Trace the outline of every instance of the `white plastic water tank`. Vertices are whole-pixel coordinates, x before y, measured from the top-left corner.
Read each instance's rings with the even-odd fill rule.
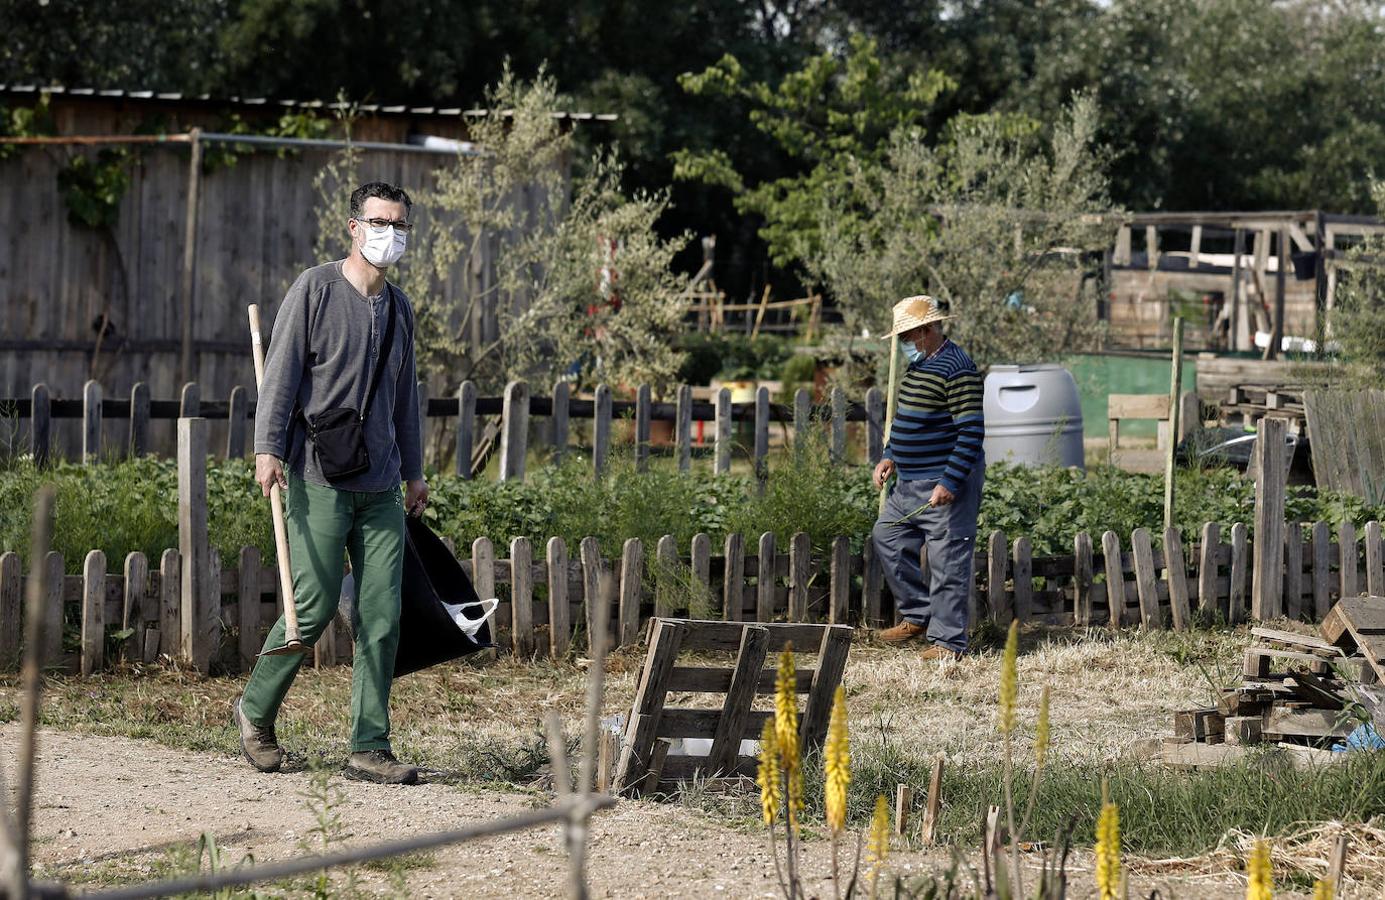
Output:
[[[985,455],[988,463],[1002,461],[1028,465],[1084,466],[1083,421],[1078,390],[1071,373],[1057,364],[992,365],[984,381]]]

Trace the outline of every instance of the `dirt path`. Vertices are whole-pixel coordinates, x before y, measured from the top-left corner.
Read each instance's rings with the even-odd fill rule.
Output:
[[[47,877],[62,877],[96,885],[166,875],[175,850],[193,845],[204,831],[214,835],[231,863],[251,853],[260,861],[293,856],[316,824],[305,795],[312,782],[309,772],[263,775],[232,758],[173,750],[153,742],[46,730],[41,736],[34,856]],[[761,836],[736,830],[684,806],[625,801],[593,821],[590,876],[594,897],[776,897],[774,870]],[[517,898],[562,896],[565,865],[558,828],[552,827],[443,849],[402,871],[410,894],[418,898],[470,897]],[[341,791],[340,812],[350,844],[368,842],[462,826],[533,808],[541,797],[436,784],[405,788],[360,784],[333,776],[328,784]],[[1232,878],[1160,883],[1176,897],[1240,897],[1245,889]],[[809,870],[816,896],[831,897],[825,843],[811,847]],[[944,854],[900,853],[890,860],[897,872],[921,872],[946,863]],[[362,870],[358,886],[368,893],[386,896],[395,892],[386,873]],[[17,727],[0,727],[0,745],[7,768],[13,764]],[[1077,882],[1088,882],[1089,858],[1077,857]],[[1141,881],[1141,897],[1157,885]]]

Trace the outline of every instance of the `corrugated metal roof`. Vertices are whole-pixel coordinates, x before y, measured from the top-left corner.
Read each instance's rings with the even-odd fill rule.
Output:
[[[247,98],[236,96],[215,99],[208,94],[185,94],[178,92],[155,92],[151,90],[106,89],[91,87],[82,87],[0,84],[0,95],[11,94],[29,95],[42,93],[65,94],[76,96],[176,102],[205,102],[244,106],[266,106],[271,104],[288,108],[340,110],[350,108],[353,104],[316,100],[273,99],[263,97]],[[411,107],[404,105],[359,104],[354,107],[361,113],[390,115],[435,116],[445,118],[489,116],[493,111],[482,109],[463,109],[459,107],[438,108],[431,106]],[[552,114],[559,120],[610,122],[618,120],[618,114],[586,111],[558,111]],[[502,110],[497,113],[507,118],[513,116],[513,110]]]

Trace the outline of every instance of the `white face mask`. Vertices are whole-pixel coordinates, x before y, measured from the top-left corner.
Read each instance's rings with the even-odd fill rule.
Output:
[[[391,226],[377,232],[365,223],[358,220],[358,227],[363,230],[364,240],[361,250],[363,257],[374,266],[381,267],[392,265],[402,257],[406,246],[408,234]]]

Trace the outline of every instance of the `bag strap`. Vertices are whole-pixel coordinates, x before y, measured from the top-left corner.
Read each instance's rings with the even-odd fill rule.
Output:
[[[360,419],[364,423],[367,419],[372,402],[384,372],[392,346],[395,328],[395,296],[393,286],[386,281],[386,290],[389,296],[389,307],[387,315],[387,324],[378,359],[371,380],[368,384],[366,396]]]

